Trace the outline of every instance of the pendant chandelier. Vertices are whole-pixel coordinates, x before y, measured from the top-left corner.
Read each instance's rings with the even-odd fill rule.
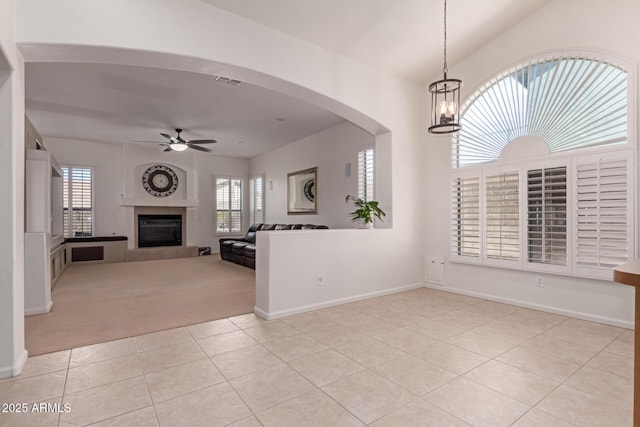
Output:
[[[429,91],[431,94],[431,125],[428,130],[433,134],[445,134],[457,132],[462,128],[459,123],[460,91],[462,85],[462,81],[458,79],[449,79],[447,75],[448,71],[447,64],[447,1],[444,1],[444,52],[443,79],[429,84]]]

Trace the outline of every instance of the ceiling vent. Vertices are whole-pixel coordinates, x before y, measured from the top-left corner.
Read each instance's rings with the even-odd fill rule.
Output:
[[[214,76],[216,82],[224,83],[230,85],[235,86],[239,86],[241,83],[241,81],[224,77],[220,76]]]

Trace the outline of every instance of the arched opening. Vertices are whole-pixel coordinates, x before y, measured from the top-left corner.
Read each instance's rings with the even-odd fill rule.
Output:
[[[347,132],[367,133],[378,151],[383,154],[376,163],[377,198],[391,202],[391,167],[390,156],[391,140],[389,131],[383,126],[354,109],[313,91],[246,69],[193,58],[177,57],[173,55],[115,49],[99,48],[91,49],[68,46],[58,46],[55,50],[63,61],[62,65],[70,67],[92,66],[97,69],[113,67],[122,70],[130,69],[132,74],[145,70],[149,72],[156,70],[172,79],[211,77],[211,73],[224,73],[224,78],[235,79],[260,88],[273,90],[304,103],[309,103],[342,117],[350,128]],[[121,202],[111,213],[116,217],[123,216],[125,234],[131,234],[133,227],[133,213],[138,196],[135,189],[139,181],[134,172],[146,155],[146,151],[139,148],[129,148],[122,146],[120,154],[122,164],[114,168],[124,175],[122,181],[115,184],[122,199],[134,199],[131,205]],[[199,222],[200,215],[194,212],[196,207],[200,207],[205,203],[200,203],[199,206],[187,204],[185,217],[187,221]],[[203,160],[194,157],[185,165],[178,163],[176,169],[185,168],[194,168],[204,165]],[[37,62],[39,50],[37,46],[28,46],[29,60]],[[116,81],[112,79],[107,82],[112,90],[124,91],[127,87],[121,85],[122,81]],[[81,153],[83,148],[74,141],[64,142],[69,150]],[[88,119],[103,119],[104,114],[88,109],[83,112],[89,115]],[[193,186],[203,187],[210,184],[209,180],[193,177]],[[116,158],[111,146],[107,149],[103,147],[102,153],[105,159]],[[56,62],[56,55],[51,54],[49,45],[41,51],[48,55],[46,60]],[[144,119],[129,117],[127,120],[145,122],[152,118],[146,113]],[[252,165],[247,165],[248,174],[261,173],[258,165],[254,171]],[[391,208],[386,208],[388,215],[384,225],[391,226]],[[75,113],[74,109],[61,109],[61,116]],[[344,204],[344,196],[341,192],[338,198],[342,209],[348,209]],[[329,195],[325,190],[320,199],[328,201]],[[188,187],[187,194],[182,193],[187,201],[192,194]],[[151,79],[146,82],[150,91],[154,89]],[[29,85],[29,64],[27,64],[27,85]],[[268,222],[285,222],[278,219],[272,220],[267,217]],[[197,234],[187,229],[187,235]],[[293,170],[301,168],[298,166],[290,166]],[[108,78],[110,73],[104,73],[104,78]],[[171,95],[163,94],[161,99]],[[278,181],[274,185],[278,190]],[[159,121],[154,124],[159,127]],[[344,162],[339,167],[344,168]],[[156,153],[152,155],[166,155]]]

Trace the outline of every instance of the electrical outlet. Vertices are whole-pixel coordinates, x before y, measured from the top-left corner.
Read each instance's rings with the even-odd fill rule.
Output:
[[[544,282],[543,277],[539,276],[536,276],[536,287],[543,288],[544,286]]]
[[[317,274],[316,279],[316,285],[319,286],[324,286],[325,282],[325,277],[321,274]]]

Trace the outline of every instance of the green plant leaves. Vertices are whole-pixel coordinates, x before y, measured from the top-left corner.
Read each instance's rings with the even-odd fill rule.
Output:
[[[368,202],[350,195],[347,195],[345,199],[346,204],[351,200],[357,209],[349,213],[352,221],[364,220],[365,224],[371,223],[374,221],[374,217],[382,221],[382,217],[387,215],[379,206],[379,201],[368,201]]]

